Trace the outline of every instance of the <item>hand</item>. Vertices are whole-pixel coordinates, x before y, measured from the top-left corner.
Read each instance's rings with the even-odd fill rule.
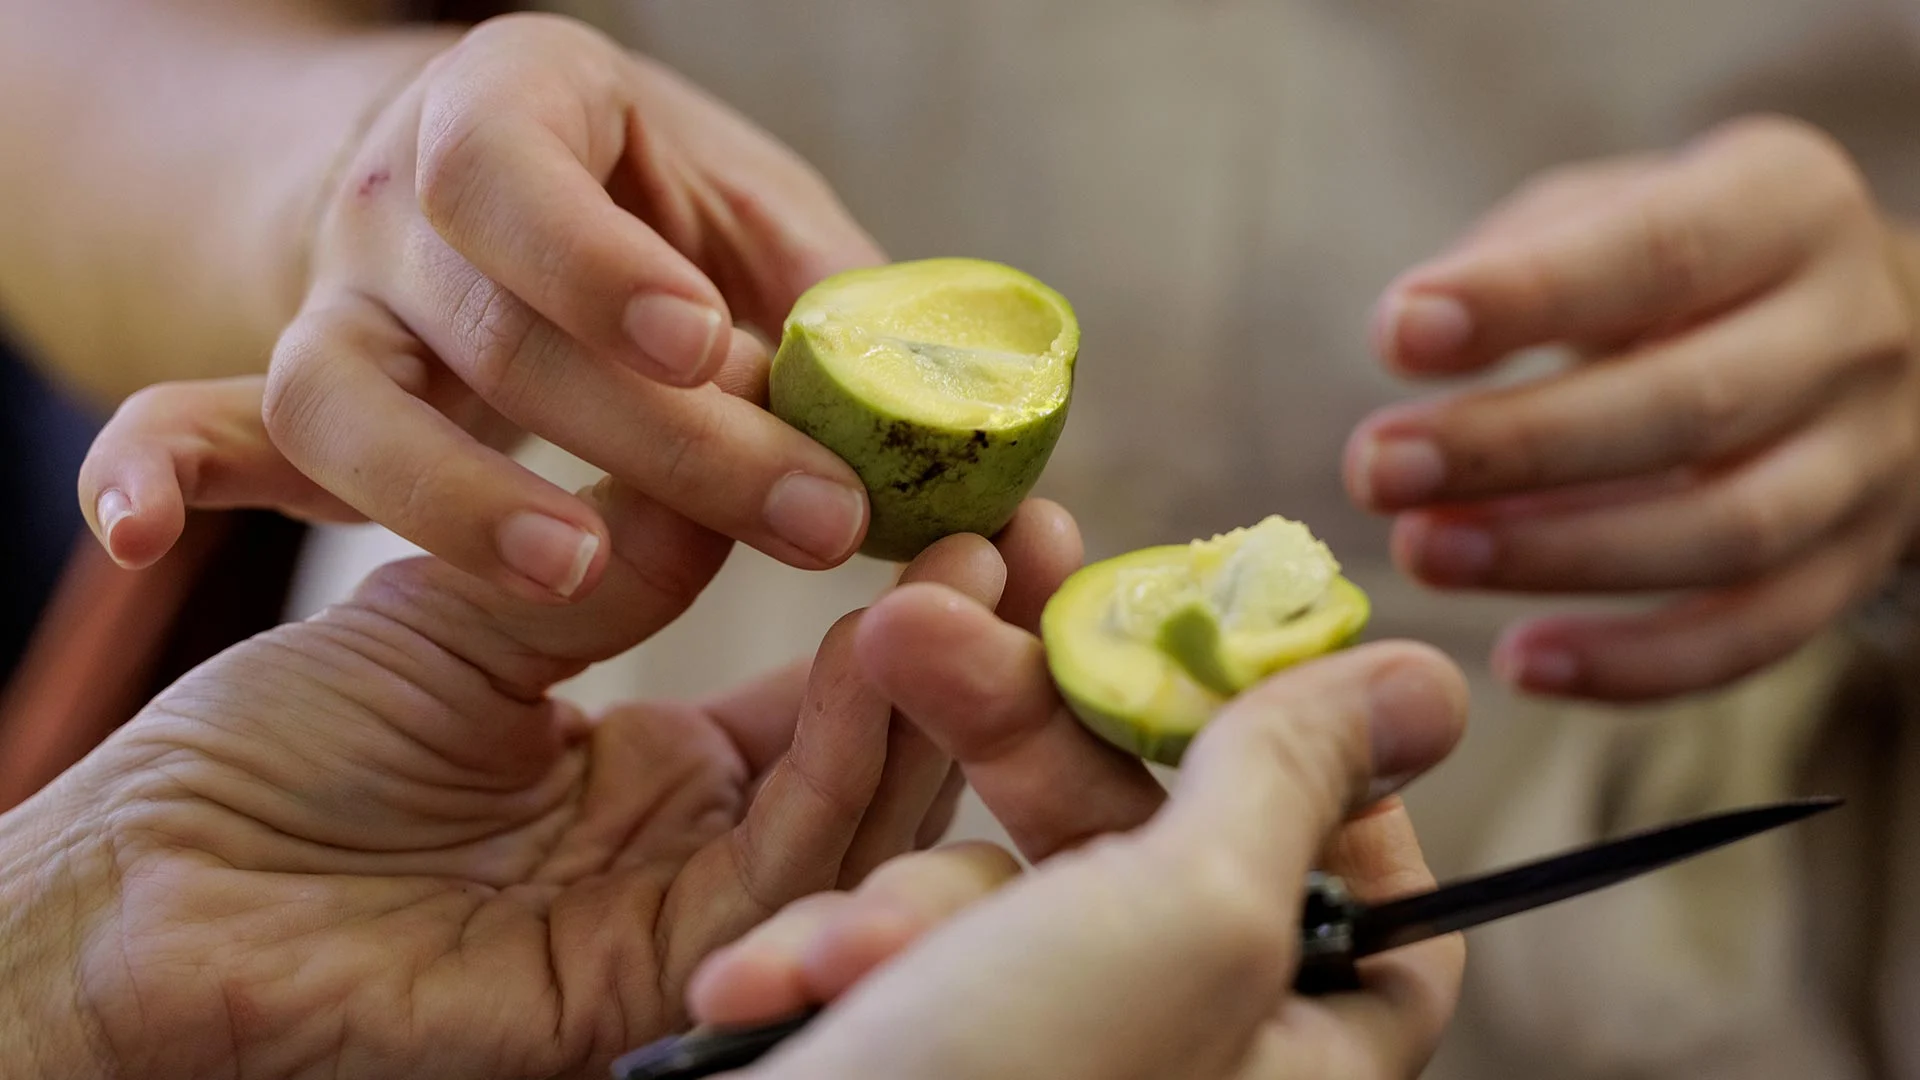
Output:
[[[544,695],[552,684],[641,641],[681,612],[721,564],[729,542],[612,481],[589,496],[611,535],[605,579],[593,596],[568,609],[518,599],[429,558],[396,563],[374,574],[347,604],[237,646],[185,677],[98,751],[0,826],[5,915],[53,952],[24,971],[0,957],[10,991],[40,1002],[51,1025],[86,1020],[105,1073],[152,1076],[545,1076],[592,1069],[678,1024],[685,985],[699,959],[801,895],[857,884],[873,866],[940,835],[959,789],[948,760],[859,675],[855,646],[867,617],[854,613],[832,628],[815,658],[705,702],[627,704],[594,719]],[[143,461],[139,475],[213,477],[230,504],[270,503],[284,465],[224,386],[171,388],[177,431],[156,413],[117,417],[96,445],[90,470]],[[906,568],[907,583],[935,583],[1028,623],[1081,554],[1072,521],[1052,504],[1029,502],[997,541],[949,537]]]
[[[1494,651],[1494,670],[1529,692],[1629,701],[1715,688],[1785,656],[1885,580],[1914,531],[1920,488],[1920,389],[1908,258],[1845,151],[1800,123],[1762,118],[1729,125],[1674,156],[1623,159],[1555,171],[1526,187],[1446,254],[1404,276],[1386,293],[1377,324],[1377,349],[1396,370],[1415,377],[1476,373],[1532,345],[1568,344],[1584,361],[1547,378],[1387,409],[1362,423],[1348,447],[1348,485],[1360,504],[1395,516],[1394,554],[1405,571],[1437,587],[1598,594],[1671,589],[1681,595],[1650,613],[1540,618],[1512,627]]]
[[[1373,801],[1444,756],[1462,732],[1465,680],[1432,650],[1403,644],[1372,645],[1294,669],[1235,701],[1197,741],[1170,803],[1138,762],[1098,744],[1065,713],[1046,680],[1037,642],[948,588],[913,584],[878,602],[862,627],[857,646],[870,677],[955,757],[1038,870],[1022,881],[1010,856],[977,843],[899,858],[852,891],[808,897],[707,961],[690,986],[695,1016],[719,1024],[770,1020],[810,1003],[840,1001],[829,1014],[750,1074],[769,1079],[858,1076],[999,1080],[1006,1077],[1380,1078],[1416,1076],[1430,1055],[1455,1006],[1465,948],[1456,935],[1362,961],[1363,991],[1307,1000],[1291,994],[1304,875],[1315,864],[1345,876],[1363,898],[1382,899],[1433,885],[1399,800]]]
[[[796,295],[828,273],[882,259],[814,172],[760,131],[672,75],[578,23],[556,17],[522,16],[486,22],[438,57],[377,116],[325,195],[302,311],[278,342],[263,403],[273,442],[318,488],[447,561],[525,599],[566,600],[592,592],[608,564],[607,529],[594,508],[523,469],[497,450],[525,431],[544,437],[689,519],[805,569],[838,565],[858,547],[867,521],[864,491],[846,463],[762,410],[767,351],[736,319],[774,340]],[[96,525],[156,494],[120,486],[85,505]]]

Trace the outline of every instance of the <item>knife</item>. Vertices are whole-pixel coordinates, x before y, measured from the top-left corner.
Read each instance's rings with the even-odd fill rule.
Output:
[[[1843,800],[1825,797],[1787,801],[1720,813],[1640,832],[1522,865],[1452,882],[1436,889],[1370,905],[1356,900],[1339,877],[1316,872],[1308,876],[1301,922],[1301,958],[1294,985],[1296,992],[1313,995],[1360,989],[1355,961],[1591,892],[1841,805]],[[642,1047],[614,1061],[613,1080],[696,1080],[750,1065],[821,1013],[817,1006],[773,1023],[751,1026],[703,1028]]]

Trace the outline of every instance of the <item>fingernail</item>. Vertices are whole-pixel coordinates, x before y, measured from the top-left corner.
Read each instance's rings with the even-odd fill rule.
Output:
[[[132,515],[133,510],[130,500],[122,490],[109,488],[100,495],[96,504],[96,517],[100,525],[104,539],[110,550],[113,532],[118,523]]]
[[[1437,445],[1425,439],[1384,436],[1363,445],[1357,473],[1365,502],[1376,508],[1391,508],[1419,503],[1437,493],[1445,480],[1445,461]]]
[[[570,598],[582,583],[597,551],[600,540],[597,535],[567,522],[538,513],[523,512],[509,518],[498,528],[497,543],[501,559],[515,571],[547,588],[562,598]]]
[[[1404,662],[1395,665],[1374,680],[1368,689],[1370,744],[1374,777],[1392,779],[1402,785],[1414,775],[1436,763],[1450,749],[1457,727],[1454,689],[1426,665]]]
[[[1492,535],[1484,528],[1461,524],[1438,524],[1430,527],[1418,541],[1419,565],[1423,577],[1442,585],[1472,585],[1484,580],[1495,560],[1495,544]]]
[[[1418,293],[1397,295],[1385,305],[1376,324],[1375,335],[1376,350],[1386,359],[1399,366],[1418,369],[1445,361],[1467,345],[1474,332],[1472,316],[1463,304],[1451,297]]]
[[[1564,692],[1575,687],[1581,676],[1579,661],[1571,652],[1553,646],[1528,649],[1514,648],[1498,651],[1493,660],[1494,674],[1502,681],[1521,690],[1548,693]]]
[[[674,378],[690,383],[705,364],[724,328],[724,318],[719,310],[670,295],[654,293],[641,295],[630,301],[624,317],[624,328],[630,339],[657,365]]]
[[[804,473],[794,473],[784,477],[774,485],[765,504],[764,515],[768,526],[787,542],[828,563],[836,563],[851,553],[861,530],[865,509],[864,493],[838,483]]]

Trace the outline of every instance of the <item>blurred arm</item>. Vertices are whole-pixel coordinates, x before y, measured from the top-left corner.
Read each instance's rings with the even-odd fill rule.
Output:
[[[101,402],[111,402],[150,382],[263,370],[277,333],[295,312],[304,287],[306,232],[332,164],[370,116],[427,58],[453,40],[451,30],[378,30],[381,4],[335,0],[0,0],[0,193],[0,314],[38,360]]]

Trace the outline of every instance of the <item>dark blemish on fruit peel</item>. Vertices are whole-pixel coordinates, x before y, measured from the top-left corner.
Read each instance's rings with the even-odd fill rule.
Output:
[[[881,441],[883,448],[895,450],[909,449],[917,446],[918,440],[914,427],[906,421],[894,420],[886,423],[882,430]]]
[[[368,174],[357,187],[356,194],[360,197],[369,197],[390,181],[392,177],[391,170],[385,167],[381,167]]]

